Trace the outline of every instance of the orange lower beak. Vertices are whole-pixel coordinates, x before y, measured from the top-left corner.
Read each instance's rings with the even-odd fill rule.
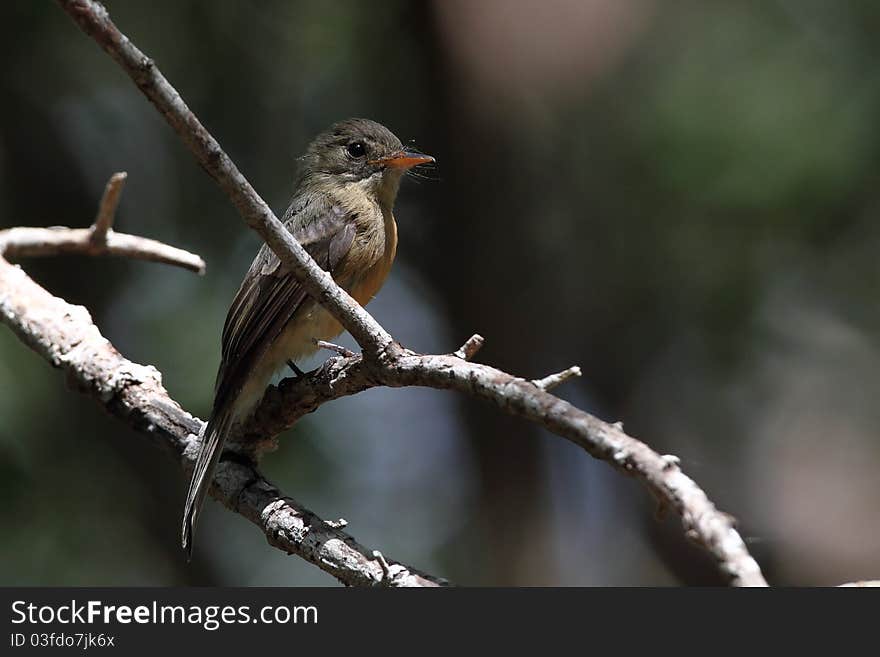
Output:
[[[401,151],[390,156],[373,161],[372,164],[379,164],[397,168],[408,169],[419,165],[436,162],[434,157],[419,153],[405,151]]]

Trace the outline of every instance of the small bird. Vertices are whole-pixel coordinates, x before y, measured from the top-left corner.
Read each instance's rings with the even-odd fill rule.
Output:
[[[359,303],[365,306],[383,285],[396,254],[397,228],[392,211],[403,174],[410,168],[435,161],[433,157],[405,149],[399,139],[383,125],[367,119],[354,118],[337,123],[313,140],[304,157],[292,200],[284,215],[283,223],[317,263],[332,274],[335,281]],[[246,274],[228,312],[222,334],[221,362],[216,379],[212,412],[203,436],[185,502],[181,542],[189,560],[192,556],[193,532],[226,440],[233,428],[247,419],[262,398],[272,376],[287,364],[299,375],[295,362],[316,352],[316,340],[331,340],[343,331],[337,320],[309,297],[296,278],[286,270],[271,249],[264,243]]]

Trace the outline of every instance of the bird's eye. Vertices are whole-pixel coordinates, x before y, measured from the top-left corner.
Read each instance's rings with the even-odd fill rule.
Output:
[[[364,143],[357,141],[358,142],[353,142],[347,145],[346,150],[349,155],[354,158],[359,158],[365,156],[366,149]]]

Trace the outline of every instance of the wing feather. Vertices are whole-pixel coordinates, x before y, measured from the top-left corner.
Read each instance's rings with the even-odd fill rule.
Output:
[[[284,270],[277,256],[264,243],[231,305],[223,330],[221,351],[222,359],[215,387],[215,407],[226,403],[237,394],[246,380],[251,368],[293,317],[307,296],[296,277]],[[349,250],[354,239],[355,227],[350,218],[337,206],[326,204],[320,209],[308,206],[302,208],[299,215],[293,215],[285,224],[318,265],[332,273]]]

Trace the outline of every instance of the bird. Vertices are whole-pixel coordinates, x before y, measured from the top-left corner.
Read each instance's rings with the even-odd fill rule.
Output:
[[[435,162],[434,158],[403,146],[402,142],[386,127],[370,119],[352,118],[336,123],[313,140],[303,157],[291,202],[282,218],[285,227],[321,267],[331,273],[335,281],[361,305],[366,305],[381,288],[391,269],[397,251],[397,228],[393,208],[403,174],[411,168]],[[250,266],[230,306],[221,335],[221,361],[216,378],[212,410],[202,437],[187,493],[180,537],[188,561],[192,556],[194,530],[225,443],[233,429],[249,418],[262,398],[273,375],[288,364],[299,377],[303,375],[295,362],[318,351],[317,340],[332,340],[343,331],[338,321],[307,294],[297,279],[264,242]]]

